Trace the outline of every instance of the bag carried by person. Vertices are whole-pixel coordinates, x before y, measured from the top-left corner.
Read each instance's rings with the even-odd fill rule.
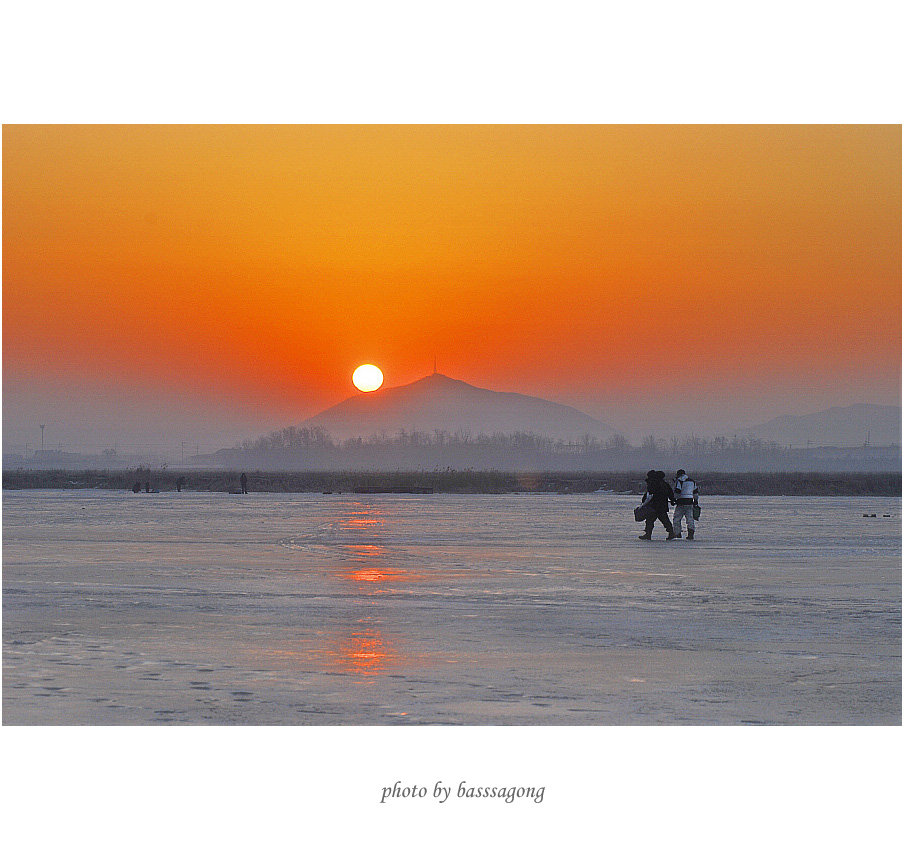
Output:
[[[634,508],[635,521],[642,522],[649,518],[655,517],[655,511],[650,502],[646,502]]]
[[[696,503],[693,507],[693,516],[695,521],[699,520],[701,512],[701,507]]]

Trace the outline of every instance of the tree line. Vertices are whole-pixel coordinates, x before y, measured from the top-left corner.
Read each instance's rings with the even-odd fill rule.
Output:
[[[335,441],[324,428],[288,427],[215,454],[218,462],[224,466],[266,469],[355,469],[412,470],[442,468],[515,470],[629,470],[678,466],[709,470],[772,471],[820,469],[831,471],[889,471],[900,468],[900,448],[792,448],[744,434],[708,439],[694,435],[664,439],[648,436],[635,446],[619,433],[603,440],[587,435],[577,441],[567,441],[529,432],[484,434],[408,431]]]

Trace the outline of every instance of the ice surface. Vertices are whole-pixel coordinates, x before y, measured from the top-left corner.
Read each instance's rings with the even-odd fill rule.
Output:
[[[102,491],[11,491],[3,494],[3,723],[14,724],[901,724],[901,499],[869,498],[709,497],[694,541],[667,542],[659,525],[650,544],[636,539],[641,526],[633,522],[634,497],[603,495],[452,496],[174,493],[142,494]]]

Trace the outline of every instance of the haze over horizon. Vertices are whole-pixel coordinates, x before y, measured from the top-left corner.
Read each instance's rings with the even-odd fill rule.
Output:
[[[100,453],[113,448],[120,454],[154,452],[174,458],[181,452],[186,458],[197,453],[206,454],[289,427],[324,427],[333,438],[340,441],[348,436],[343,428],[335,429],[320,420],[334,409],[361,398],[365,394],[355,391],[342,401],[304,420],[287,422],[279,420],[266,424],[242,416],[242,410],[223,409],[201,428],[192,420],[188,403],[177,399],[164,400],[154,397],[155,410],[149,412],[148,420],[130,421],[125,417],[134,415],[135,406],[126,411],[115,409],[115,401],[93,397],[94,415],[67,423],[71,433],[85,434],[81,442],[76,438],[61,439],[53,426],[53,416],[45,417],[45,447],[50,450],[59,449],[68,452]],[[644,429],[643,424],[634,430],[612,426],[613,430],[637,444],[650,435],[663,439],[693,435],[709,439],[716,436],[744,435],[758,426],[786,415],[780,413],[778,417],[752,419],[745,424],[708,431],[692,427],[682,431],[680,423],[665,424],[659,429]],[[873,445],[900,444],[900,439],[886,439],[887,428],[873,434]],[[41,433],[38,427],[37,433],[28,434],[29,454],[40,447]],[[167,416],[170,424],[160,433],[153,414]],[[533,428],[524,423],[501,431],[526,430],[543,434],[543,428]],[[4,452],[22,453],[22,447],[4,440]],[[380,392],[410,387],[424,380],[425,376],[401,387],[383,387]],[[858,445],[862,437],[841,443],[829,441],[825,444]],[[807,422],[808,414],[790,414],[791,419]],[[381,430],[375,423],[373,430],[361,430],[362,435],[375,434]],[[480,434],[488,430],[473,427],[464,429]],[[775,438],[775,434],[763,432],[762,436],[768,441]],[[183,432],[177,431],[179,422],[186,423]],[[406,430],[423,430],[406,423]],[[54,410],[52,400],[43,410]],[[179,439],[180,434],[195,435],[186,439]],[[432,434],[434,428],[430,427],[424,432]],[[601,422],[605,429],[611,422]],[[796,440],[798,446],[807,439]],[[98,419],[105,423],[98,427]],[[823,413],[823,409],[811,413]]]
[[[388,387],[407,384],[430,373],[436,355],[440,372],[476,386],[533,396],[574,407],[630,437],[728,433],[784,415],[802,415],[858,403],[901,405],[901,130],[894,126],[226,126],[4,126],[3,451],[34,450],[45,424],[45,447],[89,451],[133,445],[215,449],[305,420],[354,394],[350,373],[363,362],[380,365]]]

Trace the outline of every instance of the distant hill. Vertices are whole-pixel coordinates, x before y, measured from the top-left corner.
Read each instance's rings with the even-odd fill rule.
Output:
[[[355,395],[305,421],[301,427],[322,427],[336,440],[385,434],[392,436],[403,430],[432,434],[436,431],[469,433],[474,436],[481,434],[527,432],[567,440],[580,440],[585,434],[604,440],[616,433],[614,429],[571,407],[526,395],[488,390],[437,373],[408,384]]]
[[[845,447],[862,446],[868,439],[871,446],[901,445],[902,411],[901,406],[888,406],[868,404],[856,404],[846,407],[834,407],[818,413],[800,416],[786,415],[771,420],[760,425],[739,429],[737,433],[751,436],[786,447],[791,445],[797,448],[806,446],[809,439],[811,446],[834,446]]]

